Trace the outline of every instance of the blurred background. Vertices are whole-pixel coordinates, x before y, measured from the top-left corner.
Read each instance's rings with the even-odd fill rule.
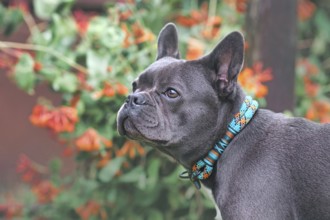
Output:
[[[0,6],[0,218],[7,219],[153,219],[212,219],[215,215],[214,205],[205,195],[195,189],[189,181],[180,180],[177,175],[184,169],[170,159],[150,148],[118,136],[115,123],[117,111],[131,90],[130,83],[146,67],[155,60],[157,35],[165,23],[173,22],[178,26],[181,57],[188,60],[195,59],[209,52],[226,34],[236,30],[241,31],[245,37],[245,63],[238,80],[248,94],[257,98],[263,107],[290,115],[303,117],[322,123],[330,123],[330,2],[326,0],[191,0],[184,1],[142,0],[113,1],[98,0],[2,0]]]

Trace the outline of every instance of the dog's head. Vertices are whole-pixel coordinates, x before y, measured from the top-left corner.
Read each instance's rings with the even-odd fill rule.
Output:
[[[118,130],[121,135],[125,135],[130,138],[150,143],[165,152],[173,156],[181,152],[187,154],[193,153],[200,143],[204,143],[201,147],[211,143],[218,136],[218,132],[226,125],[232,102],[237,89],[236,81],[243,62],[243,38],[240,33],[234,32],[225,37],[214,49],[211,53],[197,60],[191,61],[181,60],[178,48],[178,37],[175,25],[167,24],[161,31],[158,38],[158,52],[156,61],[143,71],[132,84],[133,90],[119,111],[117,120]]]

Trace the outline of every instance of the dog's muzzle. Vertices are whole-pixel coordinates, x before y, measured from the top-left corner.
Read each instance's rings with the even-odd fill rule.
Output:
[[[128,96],[123,105],[119,111],[117,118],[117,128],[120,135],[127,135],[127,132],[133,132],[131,131],[137,132],[137,130],[134,124],[131,120],[138,117],[138,116],[143,110],[142,108],[148,103],[147,100],[146,96],[144,93],[140,92],[141,93],[134,93]]]

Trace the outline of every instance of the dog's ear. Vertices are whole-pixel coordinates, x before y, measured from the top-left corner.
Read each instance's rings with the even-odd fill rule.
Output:
[[[231,94],[235,87],[237,81],[237,77],[242,67],[244,58],[244,39],[242,34],[238,32],[232,32],[223,39],[213,50],[210,54],[202,58],[204,65],[206,65],[214,71],[216,75],[215,80],[215,85],[217,88],[221,97],[225,97]]]
[[[158,60],[162,58],[167,56],[172,57],[177,59],[181,58],[178,49],[178,36],[176,27],[173,23],[169,23],[163,27],[159,34],[158,39],[158,52],[156,60]]]

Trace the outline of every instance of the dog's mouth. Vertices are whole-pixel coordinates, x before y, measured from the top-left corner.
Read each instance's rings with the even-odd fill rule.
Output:
[[[118,133],[122,136],[127,136],[134,127],[136,131],[136,129],[132,122],[129,121],[129,113],[127,108],[127,104],[124,104],[119,111],[117,117],[117,127]]]
[[[124,135],[131,139],[140,139],[138,138],[143,136],[142,135],[138,130],[134,124],[129,118],[130,117],[125,117],[123,121],[119,132],[122,135]]]
[[[135,126],[133,121],[131,120],[129,116],[125,115],[126,116],[118,117],[121,119],[118,122],[117,128],[119,133],[121,136],[125,136],[131,139],[146,143],[153,145],[161,145],[163,146],[168,144],[168,141],[164,140],[159,140],[151,138],[146,137],[143,133],[139,131],[139,129]]]
[[[139,130],[134,124],[133,120],[129,117],[128,112],[127,113],[125,109],[123,112],[121,112],[118,116],[117,129],[119,133],[121,136],[125,136],[131,139],[139,141],[146,141],[147,139]]]
[[[126,132],[124,124],[128,117],[126,117],[120,120],[118,117],[117,121],[118,120],[117,124],[117,128],[118,132],[121,136],[125,136],[126,134]]]

